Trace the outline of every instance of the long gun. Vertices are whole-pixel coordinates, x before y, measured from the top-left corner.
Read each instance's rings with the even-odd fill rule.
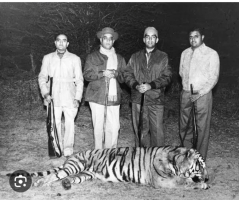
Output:
[[[104,113],[104,117],[103,128],[103,132],[102,145],[103,149],[105,147],[105,143],[106,129],[107,113],[108,101],[109,85],[109,80],[106,76],[105,78],[105,98]]]
[[[192,113],[193,129],[194,129],[193,134],[193,148],[196,149],[197,147],[198,135],[197,124],[196,113],[195,102],[192,102]],[[190,85],[191,91],[191,95],[192,95],[194,94],[193,89],[193,87],[191,83]]]
[[[51,100],[51,101],[48,105],[47,126],[48,140],[48,151],[49,157],[53,157],[51,158],[57,157],[61,157],[62,154],[61,151],[59,144],[59,140],[58,138],[57,131],[55,123],[54,108],[53,100]],[[52,89],[53,81],[53,77],[50,77],[50,96],[52,96]],[[54,141],[53,133],[55,137],[55,139],[56,141]],[[57,150],[59,151],[56,151],[56,149],[57,148],[58,148]],[[53,143],[55,142],[55,144]],[[56,148],[54,147],[56,146]]]
[[[138,131],[139,147],[142,147],[142,142],[141,140],[142,136],[143,124],[143,110],[145,95],[143,92],[141,98],[140,111],[139,118]]]

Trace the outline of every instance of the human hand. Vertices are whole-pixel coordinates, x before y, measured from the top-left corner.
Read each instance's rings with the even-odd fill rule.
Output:
[[[144,93],[142,89],[141,85],[137,85],[136,88],[140,93]]]
[[[76,99],[74,99],[73,103],[75,108],[78,108],[80,103],[80,101]]]
[[[148,83],[144,83],[146,84],[137,85],[136,88],[140,93],[144,93],[152,88],[151,87]]]
[[[142,88],[145,92],[151,89],[151,85],[147,83],[143,84],[142,83]]]
[[[194,94],[192,95],[191,95],[190,99],[193,103],[194,102],[200,98],[202,96],[199,94]]]
[[[44,95],[44,99],[46,100],[48,104],[51,102],[52,98],[48,93]]]
[[[110,79],[114,77],[114,72],[115,74],[114,70],[104,70],[103,72],[103,76],[104,76]]]

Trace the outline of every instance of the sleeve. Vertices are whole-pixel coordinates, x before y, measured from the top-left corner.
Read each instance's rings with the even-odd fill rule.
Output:
[[[126,67],[124,74],[124,78],[125,82],[130,88],[135,89],[136,89],[136,86],[139,85],[139,84],[135,77],[134,72],[134,64],[133,59],[134,61],[134,56],[132,56],[129,61]]]
[[[94,81],[103,77],[103,72],[99,72],[97,67],[94,66],[96,65],[93,65],[92,61],[93,59],[91,54],[87,56],[85,64],[84,69],[83,75],[85,80],[90,82],[93,81]]]
[[[42,97],[44,97],[45,94],[49,93],[49,90],[47,86],[48,78],[49,74],[48,69],[49,61],[45,55],[43,58],[41,69],[38,77],[38,81]]]
[[[179,70],[179,74],[181,77],[182,79],[183,77],[183,72],[182,68],[183,64],[184,53],[182,52],[180,60]]]
[[[83,78],[82,70],[81,59],[77,56],[75,64],[75,76],[76,92],[75,99],[79,100],[80,101],[81,101],[83,92],[84,81]]]
[[[170,65],[168,63],[168,56],[165,56],[162,61],[161,65],[162,67],[162,71],[161,71],[159,76],[158,78],[154,80],[149,83],[151,85],[151,89],[158,89],[166,87],[171,81],[172,77],[172,73]]]
[[[123,83],[125,82],[124,78],[124,74],[126,67],[126,63],[124,58],[121,58],[120,61],[119,69],[115,71],[115,76],[117,80],[119,83]]]
[[[209,77],[207,81],[203,86],[201,90],[199,92],[200,96],[202,96],[206,94],[211,90],[213,89],[213,88],[216,84],[218,80],[219,76],[220,67],[220,63],[219,56],[217,52],[214,52],[210,58],[210,63],[209,68],[207,74],[208,72],[208,77]]]

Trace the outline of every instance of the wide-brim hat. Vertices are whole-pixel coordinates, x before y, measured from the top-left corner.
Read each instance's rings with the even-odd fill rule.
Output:
[[[102,31],[97,32],[97,36],[99,39],[103,37],[104,34],[111,34],[113,36],[113,40],[117,40],[118,38],[118,33],[114,31],[115,30],[109,27],[106,27],[101,30]]]

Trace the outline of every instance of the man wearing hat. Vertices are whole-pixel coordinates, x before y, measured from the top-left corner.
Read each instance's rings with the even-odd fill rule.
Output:
[[[118,38],[118,33],[109,27],[104,27],[101,31],[97,32],[97,36],[99,39],[101,44],[98,50],[88,55],[85,63],[83,75],[86,81],[90,82],[87,87],[85,96],[85,100],[89,102],[90,108],[91,108],[94,131],[95,149],[112,148],[117,146],[118,135],[120,127],[119,116],[119,111],[121,99],[121,89],[119,83],[124,83],[123,73],[126,67],[126,64],[124,58],[115,52],[113,45]]]
[[[168,57],[166,53],[159,50],[156,46],[158,42],[158,31],[153,27],[147,27],[144,32],[143,42],[145,43],[145,48],[139,51],[132,55],[127,65],[125,72],[125,82],[131,89],[132,113],[133,123],[135,134],[135,140],[136,146],[164,146],[163,118],[164,108],[164,95],[165,87],[170,83],[172,75],[171,69],[168,63]],[[143,115],[141,121],[143,125],[141,129],[141,138],[138,137],[138,128],[140,115],[141,105],[143,106]],[[150,131],[150,142],[147,141],[147,136]]]

